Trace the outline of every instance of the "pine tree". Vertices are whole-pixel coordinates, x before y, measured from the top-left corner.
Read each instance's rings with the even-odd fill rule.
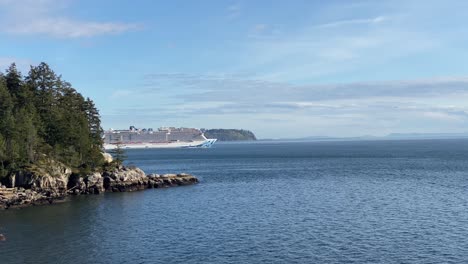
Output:
[[[121,166],[127,157],[121,143],[116,143],[116,148],[112,149],[109,153],[113,156],[113,160],[114,162],[117,166]]]
[[[15,141],[15,123],[13,115],[13,111],[14,105],[13,99],[7,88],[7,80],[2,74],[0,77],[0,133],[2,136],[2,144],[4,149],[3,152],[9,155],[3,157],[2,162],[3,165],[9,167],[15,167],[16,160],[18,156],[17,145]]]
[[[99,113],[92,100],[86,99],[58,75],[45,63],[32,67],[25,79],[13,63],[6,71],[6,75],[0,74],[0,178],[22,169],[37,161],[41,157],[48,157],[62,162],[83,173],[100,168],[104,163],[102,153],[102,141],[101,137],[102,131]],[[123,162],[124,154],[120,152],[119,156]]]
[[[24,107],[15,116],[16,125],[16,129],[15,133],[16,137],[16,142],[18,142],[19,152],[19,156],[21,160],[21,164],[26,164],[34,162],[36,159],[35,154],[35,150],[38,143],[37,133],[33,123],[33,119],[32,114],[28,112]]]
[[[5,167],[5,163],[7,158],[6,153],[5,141],[2,135],[0,133],[0,179],[6,176],[7,175],[7,171]]]
[[[26,83],[34,92],[34,102],[39,116],[43,123],[43,125],[39,130],[40,135],[45,139],[46,143],[52,146],[56,145],[59,139],[59,128],[57,127],[59,110],[57,107],[57,91],[59,80],[57,76],[46,63],[42,63],[39,65],[31,68],[27,77],[26,78]]]
[[[1,178],[7,175],[6,164],[7,160],[6,143],[4,135],[6,133],[7,129],[5,120],[7,115],[11,110],[13,106],[10,95],[7,89],[6,80],[0,72],[0,178]]]
[[[22,78],[21,74],[17,68],[15,63],[12,63],[6,71],[6,77],[5,75],[6,80],[6,84],[9,91],[12,97],[16,98],[17,95],[21,92],[21,88],[23,84]]]
[[[104,131],[103,130],[101,126],[100,115],[98,110],[95,106],[94,102],[89,98],[87,98],[85,104],[85,110],[86,112],[89,125],[89,130],[92,136],[93,142],[97,146],[101,147],[103,143],[102,142],[102,135]]]
[[[5,124],[2,124],[5,119],[7,114],[11,112],[13,109],[13,101],[10,93],[8,89],[7,90],[6,79],[1,73],[0,75],[0,133],[3,131],[2,128],[4,129]]]

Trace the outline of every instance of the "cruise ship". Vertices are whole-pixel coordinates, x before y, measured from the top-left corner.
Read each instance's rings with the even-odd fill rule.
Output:
[[[199,129],[191,128],[162,127],[156,130],[149,128],[138,129],[134,126],[130,126],[129,130],[115,130],[111,129],[104,132],[104,148],[107,150],[111,150],[116,148],[119,146],[124,149],[160,148],[210,148],[218,139],[207,139]]]

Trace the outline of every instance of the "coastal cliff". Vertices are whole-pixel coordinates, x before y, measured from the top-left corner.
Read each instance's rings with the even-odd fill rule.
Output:
[[[0,186],[0,209],[16,208],[35,205],[50,204],[66,200],[68,196],[79,195],[101,194],[107,192],[126,192],[142,190],[146,189],[171,187],[189,185],[198,183],[198,179],[192,175],[183,173],[179,174],[166,174],[162,175],[154,174],[146,175],[141,169],[121,166],[101,173],[98,172],[92,173],[85,177],[76,177],[66,169],[62,170],[64,174],[54,175],[46,174],[40,175],[33,173],[23,173],[12,178],[13,182],[17,185],[4,186]]]
[[[220,141],[253,141],[257,140],[257,139],[254,133],[248,130],[240,129],[206,129],[208,130],[203,130],[204,133],[207,138],[215,138],[219,140]]]

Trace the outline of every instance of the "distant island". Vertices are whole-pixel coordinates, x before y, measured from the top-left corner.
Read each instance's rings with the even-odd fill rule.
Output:
[[[240,129],[206,129],[202,130],[207,138],[215,138],[219,140],[220,141],[253,141],[257,140],[257,139],[254,133],[248,130]]]

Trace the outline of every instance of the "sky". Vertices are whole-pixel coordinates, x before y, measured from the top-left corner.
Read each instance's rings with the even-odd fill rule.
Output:
[[[98,0],[0,0],[0,68],[5,70],[12,61],[26,74],[30,65],[46,62],[85,96],[92,98],[101,111],[103,128],[152,127],[169,126],[207,128],[240,128],[252,130],[260,138],[287,138],[313,136],[336,136],[341,137],[370,135],[381,136],[391,133],[468,133],[468,1],[404,0],[373,1],[369,0],[332,0],[328,1],[298,0],[213,1]]]

